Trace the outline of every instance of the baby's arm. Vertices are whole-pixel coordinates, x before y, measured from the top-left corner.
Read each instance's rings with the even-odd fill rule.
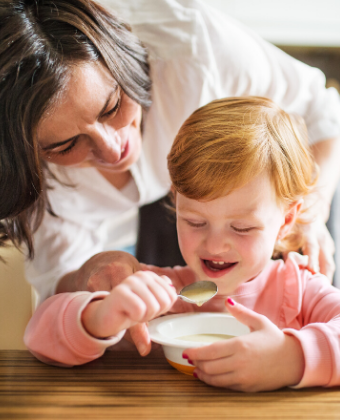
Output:
[[[305,363],[305,368],[303,377],[297,388],[316,386],[340,386],[340,380],[340,290],[330,285],[328,280],[325,276],[318,274],[313,276],[306,271],[304,273],[306,284],[305,290],[302,301],[301,313],[304,326],[299,330],[288,328],[284,330],[285,333],[295,337],[300,343],[304,353]]]
[[[110,294],[102,300],[91,302],[85,309],[82,314],[82,322],[86,330],[93,336],[99,338],[104,338],[109,337],[129,328],[138,323],[146,322],[168,311],[177,299],[177,295],[168,278],[164,276],[161,277],[154,273],[149,271],[140,271],[128,277],[120,284],[113,289]]]
[[[176,294],[168,279],[162,278],[153,273],[139,272],[127,278],[110,292],[98,292],[94,293],[84,292],[58,294],[48,299],[40,305],[27,326],[24,339],[26,346],[38,359],[46,363],[65,366],[71,366],[86,363],[101,356],[107,348],[117,343],[123,336],[126,328],[138,322],[142,322],[167,311],[176,299]]]

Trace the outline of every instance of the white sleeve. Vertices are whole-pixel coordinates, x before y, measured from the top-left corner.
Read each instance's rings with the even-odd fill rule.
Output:
[[[207,35],[205,42],[209,57],[202,55],[202,60],[209,63],[209,69],[214,79],[214,83],[218,83],[223,91],[230,96],[239,96],[252,95],[269,97],[285,110],[290,113],[295,113],[304,117],[308,130],[310,144],[340,135],[340,102],[338,92],[333,88],[325,89],[325,76],[319,69],[313,68],[293,58],[285,53],[233,19],[201,4],[201,8],[205,10],[203,14],[209,38],[210,46],[209,49]]]
[[[55,294],[56,287],[61,277],[67,273],[77,269],[88,259],[95,254],[102,251],[102,244],[99,235],[79,224],[64,220],[60,217],[54,217],[46,213],[42,223],[37,231],[34,235],[35,255],[34,260],[25,262],[25,272],[27,280],[35,289],[39,296],[39,304],[47,298]]]
[[[99,1],[121,15],[131,24],[133,30],[149,50],[153,84],[153,102],[158,105],[155,113],[167,116],[161,123],[171,142],[183,121],[197,108],[215,99],[234,96],[261,96],[270,98],[287,112],[300,115],[305,119],[311,144],[340,135],[340,102],[338,92],[333,88],[325,89],[325,76],[319,69],[313,68],[293,58],[265,40],[244,25],[200,0],[103,0]]]

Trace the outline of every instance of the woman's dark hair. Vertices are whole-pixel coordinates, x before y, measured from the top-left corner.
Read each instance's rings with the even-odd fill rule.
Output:
[[[28,248],[30,259],[34,254],[32,234],[39,227],[46,209],[52,212],[48,203],[46,178],[47,166],[39,155],[39,145],[36,138],[37,125],[45,112],[52,106],[54,101],[65,85],[70,67],[76,63],[101,61],[105,64],[121,88],[127,95],[145,108],[149,107],[151,103],[150,96],[151,84],[146,50],[127,25],[101,6],[90,0],[0,0],[0,246],[10,239],[17,248],[24,242]]]

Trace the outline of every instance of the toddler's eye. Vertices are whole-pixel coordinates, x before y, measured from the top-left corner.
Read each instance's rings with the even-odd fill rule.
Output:
[[[196,223],[188,220],[186,220],[186,222],[189,226],[199,228],[205,226],[205,222],[200,223]]]
[[[237,232],[240,233],[246,233],[256,228],[253,227],[245,228],[242,228],[244,229],[234,227],[232,225],[232,229]]]

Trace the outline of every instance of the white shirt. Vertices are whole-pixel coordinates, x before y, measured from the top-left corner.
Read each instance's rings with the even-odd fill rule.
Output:
[[[70,188],[54,183],[54,189],[49,192],[50,201],[58,219],[47,214],[34,237],[35,260],[26,264],[27,279],[37,290],[41,301],[53,294],[60,277],[70,271],[77,269],[91,256],[104,250],[115,249],[135,243],[136,237],[138,206],[157,200],[168,192],[170,185],[166,158],[174,138],[184,120],[197,108],[215,99],[223,97],[252,95],[269,97],[280,105],[285,111],[302,115],[306,120],[310,144],[340,135],[340,108],[339,95],[335,89],[325,89],[325,77],[321,71],[301,63],[265,41],[233,19],[209,7],[198,0],[100,0],[103,4],[110,7],[123,16],[148,49],[153,84],[152,93],[153,104],[145,117],[142,154],[139,160],[131,169],[133,180],[126,190],[117,191],[95,168],[62,168],[62,176],[77,186]],[[52,164],[52,171],[61,172]]]

